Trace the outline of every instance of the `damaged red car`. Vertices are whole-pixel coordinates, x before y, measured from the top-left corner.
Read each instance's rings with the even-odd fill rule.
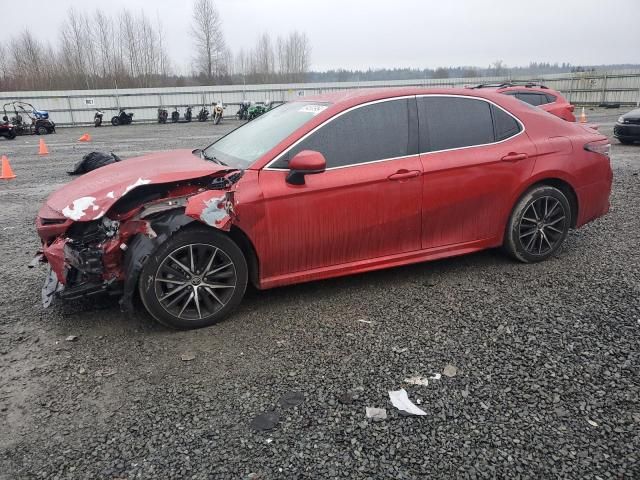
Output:
[[[248,282],[262,289],[448,257],[500,246],[521,262],[538,262],[556,253],[571,228],[577,228],[608,212],[612,179],[607,138],[586,126],[570,123],[509,96],[488,90],[407,88],[334,93],[285,104],[227,134],[203,150],[182,150],[157,153],[116,163],[88,173],[53,193],[38,213],[37,227],[43,246],[42,253],[51,270],[42,292],[45,305],[53,298],[73,299],[105,292],[120,295],[123,308],[131,309],[136,295],[154,319],[174,328],[202,327],[223,319],[241,302]]]

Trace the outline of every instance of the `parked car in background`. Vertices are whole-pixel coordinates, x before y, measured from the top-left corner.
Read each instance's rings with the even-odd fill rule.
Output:
[[[575,107],[567,101],[563,95],[559,92],[540,84],[529,82],[525,83],[509,82],[495,84],[482,84],[471,88],[493,88],[500,93],[513,96],[531,105],[536,106],[565,120],[571,122],[577,121],[574,114]]]
[[[88,173],[53,193],[38,213],[37,228],[50,272],[42,294],[46,304],[55,295],[69,299],[105,292],[121,294],[123,307],[131,308],[135,295],[157,321],[177,329],[208,326],[224,318],[242,301],[248,281],[262,289],[438,259],[501,246],[516,259],[525,263],[546,260],[560,248],[570,229],[580,227],[608,212],[612,178],[608,138],[580,124],[567,122],[493,90],[403,88],[338,92],[281,105],[225,135],[205,149],[159,152],[106,166]]]
[[[619,117],[614,127],[614,137],[624,144],[631,144],[635,142],[640,142],[640,108],[631,111]]]

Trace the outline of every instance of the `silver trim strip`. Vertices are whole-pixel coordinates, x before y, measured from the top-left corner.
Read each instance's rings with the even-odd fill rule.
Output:
[[[271,165],[276,162],[283,156],[309,136],[335,119],[349,112],[362,107],[379,103],[410,98],[433,97],[441,97],[468,98],[486,102],[503,111],[517,121],[521,128],[518,133],[500,141],[483,144],[474,145],[434,151],[423,152],[415,154],[404,156],[381,159],[373,161],[333,167],[327,168],[326,171],[338,169],[354,167],[376,163],[401,159],[443,152],[459,150],[499,144],[517,137],[525,132],[525,125],[520,119],[499,105],[488,99],[480,97],[466,95],[444,94],[417,94],[386,98],[360,104],[347,109],[326,120],[293,143],[279,154],[265,166],[262,170],[277,171],[288,171],[291,169],[285,168],[272,168]]]

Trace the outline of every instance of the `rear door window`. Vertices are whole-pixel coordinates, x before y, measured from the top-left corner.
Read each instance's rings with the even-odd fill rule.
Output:
[[[287,168],[289,160],[302,150],[313,150],[322,153],[327,161],[327,168],[340,167],[406,156],[417,152],[410,151],[409,134],[409,98],[374,103],[356,108],[337,117],[322,126],[283,155],[272,167],[277,168]]]
[[[426,96],[417,98],[420,130],[420,148],[421,152],[442,150],[493,143],[495,138],[491,109],[491,104],[485,101],[476,99],[450,96]]]

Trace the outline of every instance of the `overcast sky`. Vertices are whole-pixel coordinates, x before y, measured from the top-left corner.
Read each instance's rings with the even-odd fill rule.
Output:
[[[640,0],[539,0],[533,1],[447,0],[216,0],[216,4],[221,16],[227,43],[234,52],[243,47],[250,49],[259,33],[266,31],[275,36],[296,29],[307,33],[312,45],[312,69],[388,67],[428,67],[468,65],[484,67],[501,58],[508,66],[526,65],[530,61],[569,62],[575,65],[615,63],[640,63]],[[169,53],[177,70],[186,73],[192,57],[190,30],[192,1],[188,0],[1,0],[2,37],[16,33],[28,25],[39,37],[53,42],[70,6],[90,12],[98,8],[113,14],[126,7],[135,12],[142,9],[155,20],[158,14],[165,27]]]

